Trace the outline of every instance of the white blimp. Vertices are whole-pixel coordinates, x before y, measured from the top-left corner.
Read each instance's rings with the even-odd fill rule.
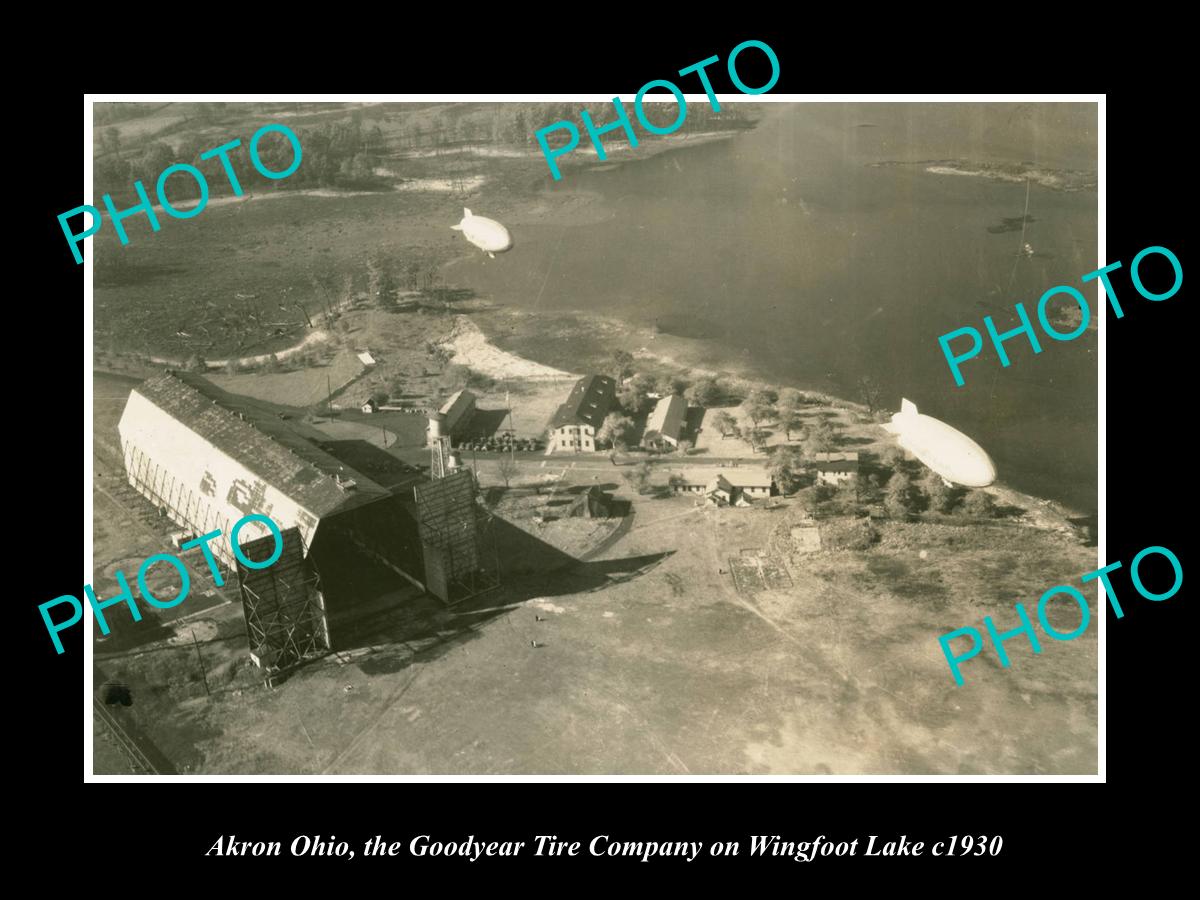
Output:
[[[891,424],[883,426],[886,430],[898,436],[898,443],[941,477],[948,484],[956,484],[973,488],[986,486],[995,481],[997,473],[993,462],[985,450],[970,438],[949,425],[927,415],[919,414],[917,406],[903,398],[900,412],[892,415]]]
[[[490,257],[495,258],[495,254],[509,250],[513,244],[510,234],[503,225],[489,218],[474,215],[469,208],[464,208],[464,216],[459,224],[451,226],[452,230],[461,231],[468,241],[487,253]]]

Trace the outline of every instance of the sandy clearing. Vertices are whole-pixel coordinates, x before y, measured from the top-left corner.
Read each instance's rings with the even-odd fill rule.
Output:
[[[537,363],[500,349],[489,342],[479,327],[466,316],[455,316],[455,325],[441,345],[454,351],[453,363],[467,366],[473,370],[494,378],[517,378],[535,381],[574,379],[576,375],[559,369]]]

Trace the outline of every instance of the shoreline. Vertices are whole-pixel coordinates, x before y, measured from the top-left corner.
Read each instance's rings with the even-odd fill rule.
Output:
[[[642,345],[630,351],[636,361],[650,361],[662,370],[652,374],[678,374],[693,380],[698,377],[718,377],[740,389],[776,389],[792,387],[841,409],[868,416],[867,406],[817,389],[779,381],[769,381],[754,373],[691,364],[674,356],[661,354]],[[456,317],[456,326],[442,343],[459,351],[458,340],[467,341],[465,351],[477,354],[487,345],[499,356],[538,369],[561,370],[539,360],[525,348],[519,353],[502,346],[503,336],[488,332],[488,317],[498,314],[517,319],[536,319],[547,314],[497,307],[493,309]],[[1072,520],[1089,520],[1095,516],[1056,500],[1025,493],[999,480],[983,489],[992,495],[999,505],[1016,505],[1026,510],[1017,521],[1035,528],[1074,535],[1078,528]],[[580,369],[589,357],[593,360],[608,350],[606,339],[627,337],[624,347],[637,342],[636,338],[646,330],[614,318],[587,313],[558,313],[553,314],[554,319],[575,319],[581,330],[601,333],[594,346],[586,350],[576,347],[574,354],[580,361]],[[692,353],[704,355],[704,339],[674,337],[675,341],[693,343]],[[516,382],[525,380],[544,383],[546,378],[524,378],[519,375],[509,375]],[[460,320],[470,321],[470,327],[458,331]],[[563,373],[558,378],[574,378],[579,376]],[[882,432],[882,424],[877,422],[873,426]],[[885,440],[895,445],[889,434]],[[484,324],[476,320],[484,317]]]

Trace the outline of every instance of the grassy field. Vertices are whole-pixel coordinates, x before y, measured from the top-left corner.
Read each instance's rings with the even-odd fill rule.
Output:
[[[359,376],[366,368],[350,350],[338,351],[326,364],[283,373],[263,373],[230,375],[213,372],[205,375],[224,390],[273,403],[297,407],[316,406],[325,403],[330,391],[336,393]]]
[[[834,429],[841,443],[839,449],[876,452],[891,443],[886,432],[851,409],[833,409],[822,407],[813,407],[801,413],[803,428],[826,422]],[[763,451],[757,451],[743,438],[732,434],[723,437],[720,430],[712,424],[712,419],[719,409],[706,409],[696,441],[696,450],[701,453],[719,457],[767,458]],[[787,433],[774,422],[766,421],[760,423],[767,434],[764,446],[800,446],[803,433],[802,429],[793,429],[789,441]],[[743,433],[751,430],[753,423],[742,405],[724,408],[724,412],[732,416]]]

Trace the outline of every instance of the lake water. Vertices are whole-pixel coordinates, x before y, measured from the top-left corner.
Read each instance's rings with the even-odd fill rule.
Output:
[[[1020,233],[1027,184],[927,172],[925,165],[872,166],[876,163],[958,159],[975,163],[1034,163],[1040,170],[1096,170],[1095,105],[769,105],[756,129],[729,140],[682,149],[601,171],[570,172],[552,189],[596,191],[608,216],[596,225],[513,227],[516,246],[501,266],[481,256],[455,268],[455,281],[518,308],[596,312],[712,343],[713,366],[742,364],[782,384],[814,387],[855,400],[854,379],[868,373],[885,385],[887,405],[897,409],[902,396],[977,439],[995,458],[1002,481],[1021,490],[1066,502],[1084,512],[1096,512],[1097,358],[1095,330],[1070,343],[1053,342],[1038,331],[1044,351],[1035,356],[1023,337],[1007,343],[1013,365],[1003,370],[990,347],[964,370],[967,385],[956,389],[936,337],[992,314],[1001,331],[1017,325],[1012,304],[1022,300],[1032,317],[1040,294],[1056,284],[1074,284],[1100,264],[1096,258],[1097,195],[1094,190],[1062,192],[1031,184],[1025,238]]]

